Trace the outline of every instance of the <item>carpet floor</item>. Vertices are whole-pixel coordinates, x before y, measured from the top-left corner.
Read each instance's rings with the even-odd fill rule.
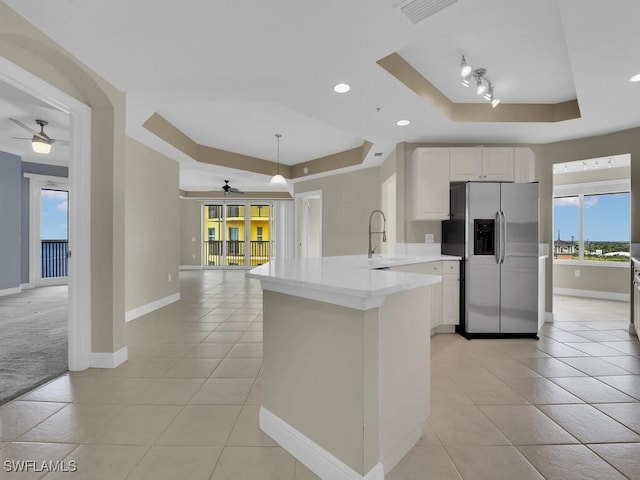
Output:
[[[0,405],[68,371],[68,304],[67,286],[52,286],[26,290],[19,294],[0,297]]]

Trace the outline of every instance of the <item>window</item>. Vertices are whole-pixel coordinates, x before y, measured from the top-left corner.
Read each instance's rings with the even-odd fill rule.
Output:
[[[221,206],[215,205],[209,205],[208,208],[208,218],[212,219],[217,218],[221,218],[222,215]]]
[[[257,241],[263,241],[263,228],[262,226],[258,226],[257,229]]]
[[[210,241],[211,242],[216,240],[216,232],[215,228],[209,228],[208,231],[208,241]]]
[[[558,196],[554,198],[554,237],[553,247],[554,259],[561,260],[573,260],[607,262],[628,262],[630,257],[630,192],[609,192],[592,194],[582,193],[576,195]]]
[[[228,206],[227,217],[240,217],[240,206],[235,205],[233,206]]]

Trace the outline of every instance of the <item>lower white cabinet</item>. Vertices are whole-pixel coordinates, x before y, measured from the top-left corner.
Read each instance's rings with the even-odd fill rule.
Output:
[[[431,286],[431,327],[432,329],[441,325],[457,325],[459,322],[459,261],[437,261],[435,262],[421,263],[391,267],[390,270],[395,271],[418,273],[436,275],[442,276],[442,282]]]

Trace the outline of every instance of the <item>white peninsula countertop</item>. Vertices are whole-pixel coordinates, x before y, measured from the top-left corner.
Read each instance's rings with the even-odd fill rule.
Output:
[[[365,255],[343,256],[297,259],[276,259],[247,272],[247,277],[260,280],[263,288],[281,293],[357,309],[365,310],[379,306],[383,303],[386,295],[441,282],[441,276],[389,271],[385,268],[403,265],[433,262],[445,260],[460,260],[460,257],[441,255],[419,256],[386,256],[374,255],[371,260]]]

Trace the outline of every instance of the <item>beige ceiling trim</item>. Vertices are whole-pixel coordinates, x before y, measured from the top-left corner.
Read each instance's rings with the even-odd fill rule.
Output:
[[[278,163],[198,144],[157,113],[153,113],[143,125],[143,127],[195,160],[200,162],[268,175],[274,175],[278,170]],[[291,166],[279,164],[279,173],[286,178],[292,179],[342,168],[361,164],[372,147],[372,143],[365,141],[362,146],[315,159],[306,162]],[[306,166],[307,173],[303,172]]]
[[[501,103],[497,108],[493,108],[487,103],[455,103],[450,100],[400,55],[396,52],[377,61],[378,64],[424,100],[451,120],[457,122],[532,122],[539,123],[564,121],[581,117],[577,100],[572,100],[555,104],[509,104]]]
[[[229,200],[242,200],[265,199],[293,199],[289,192],[272,192],[264,191],[244,192],[244,194],[235,194],[227,195],[220,191],[188,191],[180,189],[180,197],[187,198],[217,198]]]

